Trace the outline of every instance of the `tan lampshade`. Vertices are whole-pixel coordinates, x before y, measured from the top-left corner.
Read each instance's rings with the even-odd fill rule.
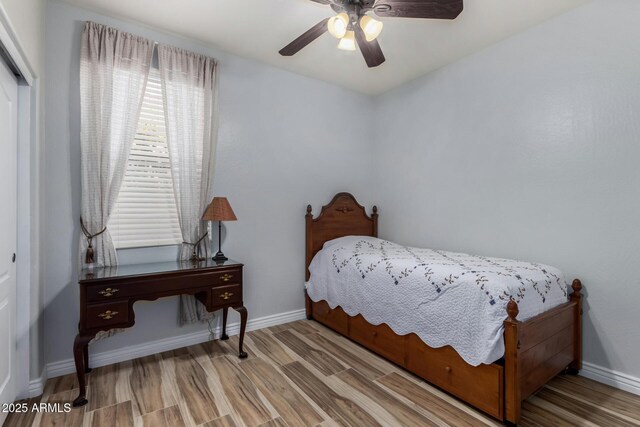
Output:
[[[226,197],[214,197],[213,199],[207,208],[202,218],[203,220],[208,221],[236,221],[237,219],[234,212],[231,207]]]

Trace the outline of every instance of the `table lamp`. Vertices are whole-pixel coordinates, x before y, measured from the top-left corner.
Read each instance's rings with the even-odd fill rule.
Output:
[[[219,221],[219,250],[212,259],[217,262],[222,262],[228,260],[221,250],[221,221],[236,221],[237,219],[226,197],[214,197],[203,215],[202,219],[206,221]]]

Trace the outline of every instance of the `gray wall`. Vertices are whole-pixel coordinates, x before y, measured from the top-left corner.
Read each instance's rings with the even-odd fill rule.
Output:
[[[220,95],[220,133],[214,190],[217,195],[227,195],[240,221],[227,224],[226,254],[245,263],[245,302],[251,319],[303,308],[304,217],[306,204],[311,203],[317,208],[337,191],[352,191],[365,203],[370,204],[372,158],[369,141],[373,135],[362,119],[372,112],[371,100],[363,95],[238,57],[195,43],[53,1],[49,2],[47,16],[46,64],[47,71],[44,230],[45,355],[47,363],[69,359],[78,319],[77,250],[80,187],[79,92],[78,82],[80,38],[83,21],[91,20],[215,57],[221,64]],[[177,324],[177,299],[165,299],[150,303],[136,303],[136,326],[115,337],[95,344],[91,351],[98,352],[207,329],[202,325],[179,328]],[[175,259],[175,247],[120,251],[120,263]]]
[[[640,251],[640,167],[640,43],[640,2],[629,0],[597,0],[442,69],[377,99],[378,134],[376,152],[378,176],[376,202],[380,208],[381,236],[406,244],[544,262],[560,267],[569,278],[580,277],[586,287],[584,355],[586,361],[639,377],[640,279],[637,268]]]

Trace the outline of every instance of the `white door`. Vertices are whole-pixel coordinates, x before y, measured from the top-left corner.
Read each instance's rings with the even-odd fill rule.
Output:
[[[11,402],[15,400],[15,385],[14,374],[16,366],[15,354],[16,344],[15,321],[16,305],[16,270],[15,263],[17,215],[17,115],[18,84],[17,80],[0,57],[0,404]],[[8,414],[0,410],[0,426]]]

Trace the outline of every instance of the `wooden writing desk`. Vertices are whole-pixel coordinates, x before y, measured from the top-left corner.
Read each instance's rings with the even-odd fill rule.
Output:
[[[243,351],[243,342],[247,319],[247,311],[243,305],[242,288],[242,274],[243,264],[230,260],[220,263],[208,259],[200,262],[180,261],[107,267],[81,271],[79,280],[80,290],[80,314],[79,331],[74,342],[73,350],[79,386],[79,395],[73,402],[74,407],[87,404],[85,374],[90,372],[88,361],[88,345],[98,332],[112,329],[132,327],[135,323],[134,302],[141,300],[155,300],[162,297],[190,294],[194,296],[205,305],[208,311],[223,309],[222,339],[228,339],[226,328],[228,310],[229,306],[240,313],[241,325],[239,340],[239,358],[247,358],[247,353]]]

